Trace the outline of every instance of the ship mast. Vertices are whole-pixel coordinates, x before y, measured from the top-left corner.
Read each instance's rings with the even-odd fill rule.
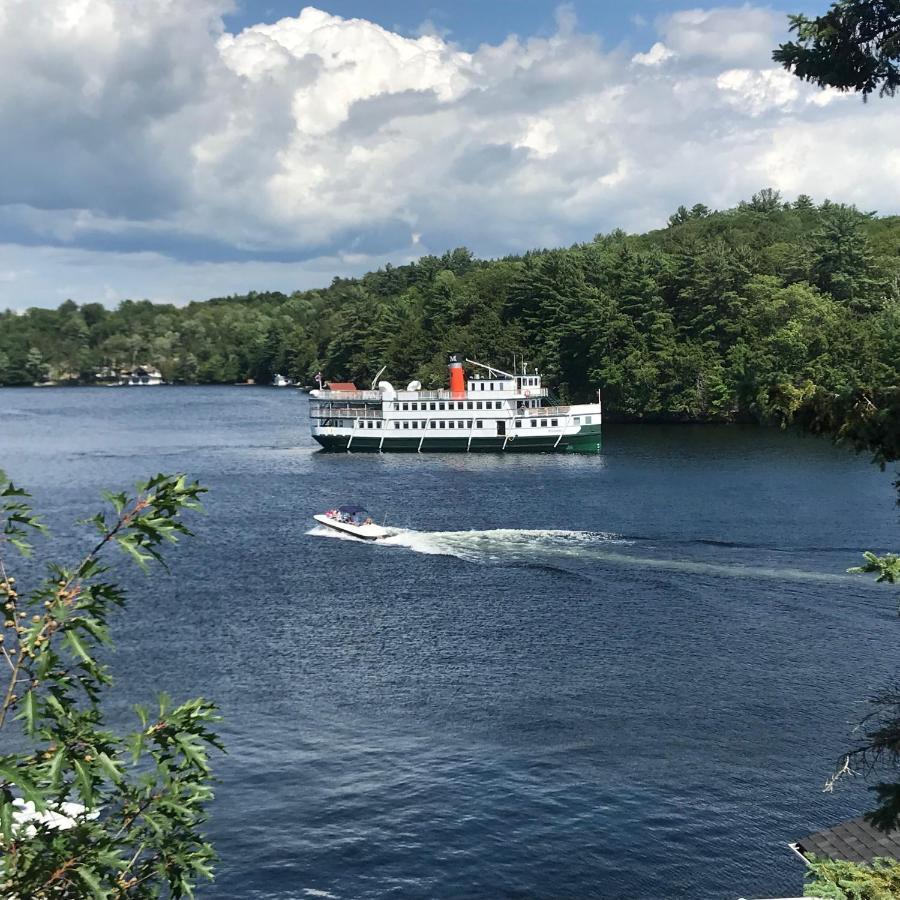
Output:
[[[486,365],[470,359],[466,359],[465,361],[470,364],[478,367],[487,371],[491,376],[498,375],[502,376],[508,379],[513,379],[515,376],[498,368]]]

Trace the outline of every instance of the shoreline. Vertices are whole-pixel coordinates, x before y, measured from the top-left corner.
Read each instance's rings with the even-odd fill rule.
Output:
[[[764,427],[770,427],[751,416],[739,414],[728,418],[693,417],[679,412],[660,412],[637,415],[621,413],[611,410],[603,414],[603,425],[632,424],[663,425],[750,425]],[[192,384],[128,385],[109,383],[68,382],[56,383],[0,385],[0,390],[59,389],[88,388],[92,389],[111,388],[175,388],[180,389],[203,388],[256,388],[280,390],[293,390],[304,394],[313,388],[292,386],[288,388],[244,382],[216,382]]]

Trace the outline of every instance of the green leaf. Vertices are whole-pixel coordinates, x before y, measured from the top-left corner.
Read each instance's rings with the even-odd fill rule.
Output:
[[[106,752],[102,752],[97,755],[97,760],[100,765],[107,774],[111,781],[118,784],[122,779],[122,774],[117,763],[112,760]]]
[[[92,665],[94,661],[87,651],[80,637],[72,628],[66,630],[64,641],[76,655],[80,657],[87,664]]]
[[[142,817],[147,824],[152,828],[157,835],[162,835],[165,829],[157,818],[155,814],[145,811],[142,815]]]
[[[876,582],[880,583],[885,582],[893,584],[900,582],[900,557],[895,554],[888,554],[883,557],[879,557],[870,551],[866,551],[863,555],[867,561],[864,566],[849,568],[848,572],[854,574],[864,574],[868,573],[877,574]]]
[[[9,537],[8,542],[18,550],[21,555],[27,558],[31,557],[32,553],[32,548],[29,543],[19,538],[13,537]]]
[[[35,732],[35,701],[34,690],[29,688],[22,698],[20,704],[20,711],[14,718],[24,720],[26,733],[30,736],[33,736]]]
[[[94,872],[86,866],[78,866],[77,871],[81,879],[91,892],[91,895],[97,900],[104,900],[111,896],[112,892],[103,889],[99,880]]]
[[[84,761],[76,758],[73,762],[76,774],[76,780],[81,790],[81,794],[86,807],[91,808],[93,801],[93,784],[91,775],[88,767]]]
[[[11,803],[5,800],[0,800],[0,833],[6,841],[11,840],[13,835],[12,824],[13,807]]]
[[[122,857],[113,851],[109,850],[102,850],[97,852],[96,857],[99,863],[110,868],[122,870],[126,867],[126,862]]]
[[[130,752],[133,764],[137,763],[144,750],[145,744],[145,732],[135,732],[127,738],[126,744]]]
[[[48,693],[45,699],[46,703],[61,720],[68,717],[67,711],[62,704],[57,696],[53,693]]]
[[[60,747],[55,753],[48,770],[48,778],[53,789],[58,788],[61,780],[61,773],[62,765],[65,759],[65,747]]]
[[[112,504],[117,514],[121,514],[127,503],[127,498],[124,492],[114,493],[107,491],[103,491],[101,495],[102,497]]]
[[[117,538],[116,541],[120,547],[131,555],[134,560],[144,573],[149,572],[148,562],[152,557],[139,551],[132,536],[125,536],[127,537]]]
[[[110,645],[110,640],[108,628],[93,619],[83,618],[79,621],[83,628],[89,632],[98,642],[106,645]]]
[[[0,764],[0,777],[19,789],[26,800],[33,802],[38,811],[46,809],[46,802],[41,791],[26,775],[22,774],[20,769],[10,765]]]

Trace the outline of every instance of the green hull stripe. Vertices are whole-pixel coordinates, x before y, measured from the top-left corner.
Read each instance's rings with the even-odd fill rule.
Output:
[[[492,452],[503,451],[505,442],[505,452],[560,452],[572,450],[594,452],[599,451],[601,444],[599,425],[581,426],[578,433],[565,436],[556,445],[557,435],[537,436],[511,434],[508,441],[503,437],[473,437],[470,442],[468,437],[454,438],[447,436],[425,436],[424,441],[419,437],[396,437],[386,436],[382,442],[381,437],[356,435],[351,438],[344,435],[312,435],[316,441],[329,451],[345,451],[349,448],[350,452],[415,452],[419,450],[423,452]]]

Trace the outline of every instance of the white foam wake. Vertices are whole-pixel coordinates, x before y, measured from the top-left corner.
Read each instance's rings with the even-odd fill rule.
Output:
[[[550,556],[582,556],[589,546],[622,542],[618,535],[605,533],[548,529],[492,529],[484,530],[426,532],[411,530],[402,530],[380,542],[386,546],[404,547],[415,552],[432,555],[449,555],[470,561],[495,562],[535,562]]]
[[[447,555],[474,562],[531,562],[540,561],[548,556],[584,556],[591,546],[629,543],[617,535],[603,532],[592,532],[555,529],[499,529],[456,531],[421,531],[397,528],[386,538],[371,542],[380,547],[402,548],[428,555]],[[356,541],[360,540],[354,536],[321,526],[309,530],[307,534]]]
[[[592,560],[602,563],[672,571],[684,574],[810,581],[843,581],[850,578],[842,573],[801,571],[795,569],[703,560],[676,559],[666,556],[646,556],[646,550],[641,556],[628,549],[635,543],[615,533],[546,529],[499,529],[456,531],[425,531],[397,528],[388,537],[368,543],[381,548],[403,549],[421,554],[451,556],[471,563],[503,565],[529,565],[577,563]],[[318,525],[308,531],[310,535],[362,542],[360,538]]]

